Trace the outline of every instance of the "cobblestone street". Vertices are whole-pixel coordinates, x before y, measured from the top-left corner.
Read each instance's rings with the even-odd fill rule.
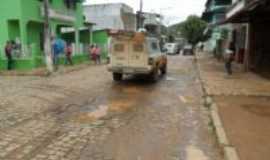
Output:
[[[157,83],[148,82],[142,77],[126,77],[124,81],[117,83],[113,82],[110,74],[103,65],[99,66],[91,66],[82,70],[60,75],[55,75],[47,78],[35,77],[0,77],[0,160],[7,160],[222,160],[214,134],[209,125],[208,111],[203,105],[203,95],[198,75],[193,58],[189,57],[174,56],[169,58],[169,68],[167,77],[161,77]]]

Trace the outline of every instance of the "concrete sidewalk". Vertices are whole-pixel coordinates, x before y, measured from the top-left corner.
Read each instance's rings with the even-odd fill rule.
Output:
[[[30,70],[13,70],[9,71],[5,70],[0,70],[0,76],[41,76],[39,77],[49,76],[49,74],[46,68],[47,67],[42,67],[38,68]],[[56,74],[62,73],[69,73],[74,71],[78,71],[85,68],[89,67],[91,65],[95,65],[91,62],[85,62],[81,64],[69,65],[59,65],[59,69],[56,72]]]
[[[217,111],[222,124],[222,127],[226,133],[225,137],[228,139],[227,146],[236,148],[238,155],[241,160],[269,160],[270,158],[270,109],[270,80],[264,79],[253,73],[243,73],[238,68],[234,68],[234,74],[230,77],[226,76],[223,63],[219,62],[210,55],[203,53],[198,53],[197,56],[198,67],[200,72],[202,81],[207,95],[211,97],[217,107]]]
[[[5,70],[0,70],[0,76],[31,76],[46,77],[50,75],[48,71],[45,66],[37,68],[30,70],[9,70],[11,71]],[[65,74],[68,73],[81,70],[89,67],[90,66],[100,66],[91,61],[85,61],[84,62],[77,64],[71,65],[59,64],[58,69],[58,70],[53,73],[53,75]],[[107,60],[104,59],[102,60],[100,65],[104,65],[107,64]]]
[[[239,68],[234,65],[233,70],[233,75],[229,77],[225,74],[225,70],[224,63],[218,61],[208,54],[199,53],[197,56],[199,69],[200,68],[202,79],[209,95],[227,95],[262,96],[270,96],[270,81],[250,72],[246,73],[242,72]]]

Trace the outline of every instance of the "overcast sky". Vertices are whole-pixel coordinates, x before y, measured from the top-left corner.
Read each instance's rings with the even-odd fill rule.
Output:
[[[205,5],[206,0],[144,0],[144,11],[147,11],[161,13],[167,18],[164,21],[167,25],[175,23],[180,22],[186,19],[187,16],[191,14],[195,14],[200,16],[204,8],[204,3]],[[140,0],[86,0],[86,3],[89,4],[111,3],[114,2],[121,2],[125,3],[134,8],[135,11],[139,9],[139,4]]]

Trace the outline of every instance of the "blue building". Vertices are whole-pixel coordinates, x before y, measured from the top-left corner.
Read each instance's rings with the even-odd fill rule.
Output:
[[[226,20],[226,13],[228,9],[231,5],[232,4],[232,0],[207,0],[206,4],[205,5],[205,11],[203,12],[202,19],[209,23],[208,28],[206,32],[208,32],[212,35],[210,35],[210,39],[205,43],[205,50],[209,52],[213,52],[219,54],[221,53],[218,51],[222,44],[221,44],[223,39],[227,38],[226,37],[225,35],[228,34],[224,31],[227,31],[231,29],[231,26],[229,25],[221,25],[219,24]]]

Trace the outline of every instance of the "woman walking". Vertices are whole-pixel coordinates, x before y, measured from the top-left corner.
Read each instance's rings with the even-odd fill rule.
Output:
[[[13,47],[11,42],[9,41],[7,41],[5,47],[5,54],[8,61],[7,66],[7,70],[12,70],[12,65],[13,61],[12,54]]]
[[[97,44],[96,47],[96,52],[95,50],[96,53],[96,57],[97,55],[96,60],[96,64],[101,64],[101,50]]]
[[[66,47],[66,57],[65,64],[73,65],[72,58],[72,46],[69,42]]]
[[[91,45],[89,49],[89,59],[90,61],[94,61],[95,63],[95,49],[94,45]]]
[[[92,61],[94,61],[95,64],[98,64],[98,55],[99,57],[98,53],[99,55],[99,50],[96,45],[93,45],[90,50],[91,57]]]

